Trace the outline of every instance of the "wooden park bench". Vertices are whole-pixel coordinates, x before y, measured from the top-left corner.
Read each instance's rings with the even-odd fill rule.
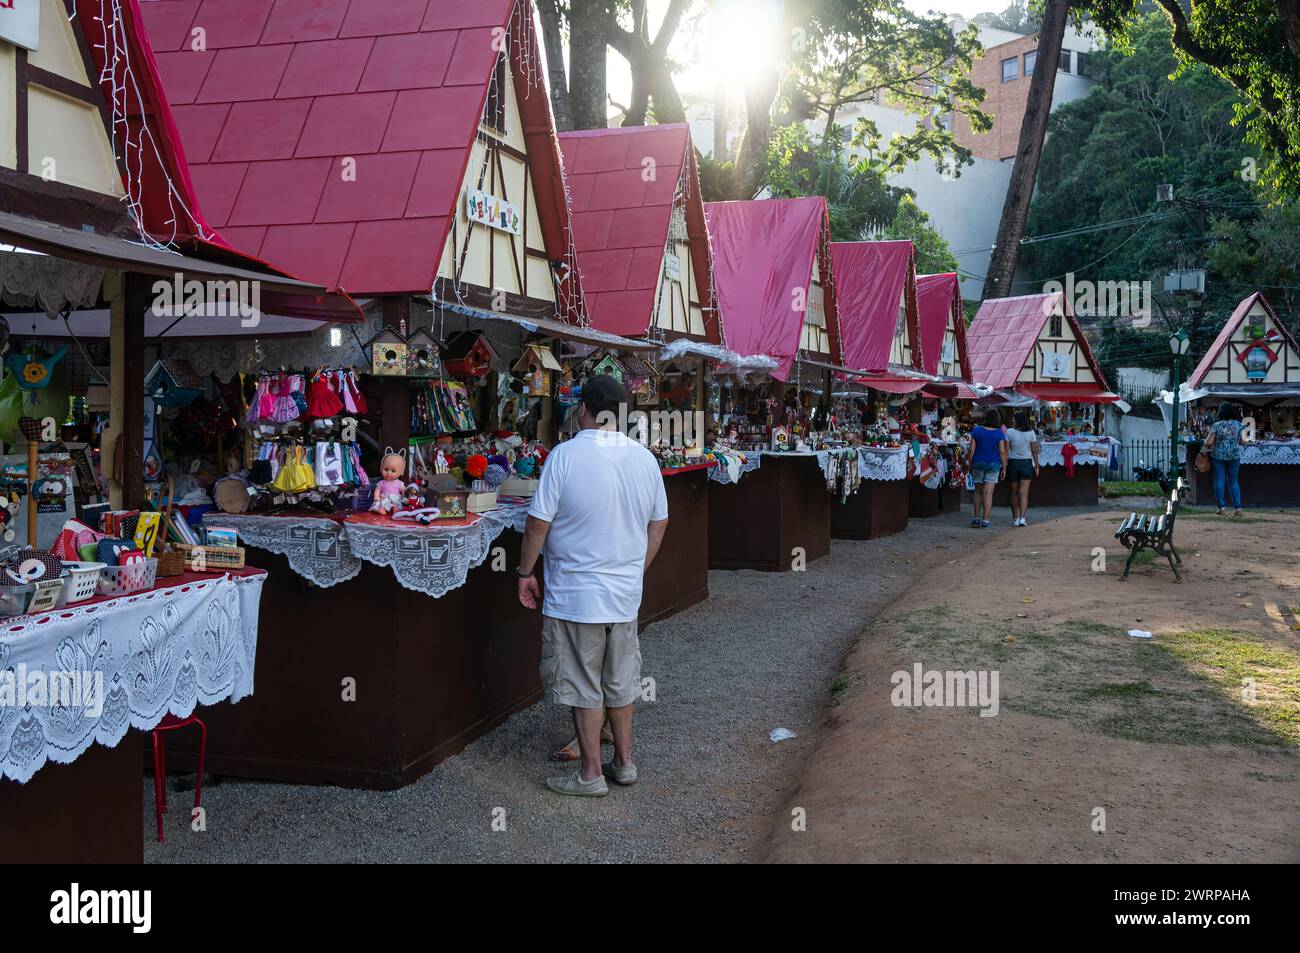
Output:
[[[1149,549],[1167,558],[1177,583],[1182,581],[1179,569],[1181,559],[1173,543],[1173,533],[1182,495],[1185,491],[1185,481],[1180,477],[1170,492],[1163,515],[1131,513],[1121,524],[1114,535],[1126,549],[1130,550],[1121,579],[1129,577],[1131,566],[1140,550]]]

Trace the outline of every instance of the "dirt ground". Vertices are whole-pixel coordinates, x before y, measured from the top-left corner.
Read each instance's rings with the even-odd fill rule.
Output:
[[[911,588],[876,618],[846,659],[822,733],[772,823],[761,858],[778,862],[1298,862],[1300,853],[1300,514],[1258,511],[1238,520],[1185,511],[1176,528],[1186,581],[1176,585],[1166,563],[1143,558],[1128,581],[1120,581],[1125,553],[1113,538],[1119,515],[1104,509],[1002,533],[979,550],[959,555],[919,576]],[[894,672],[913,672],[917,662],[926,670],[998,672],[998,713],[986,718],[975,708],[893,705]],[[1151,631],[1153,639],[1131,638],[1130,629]]]

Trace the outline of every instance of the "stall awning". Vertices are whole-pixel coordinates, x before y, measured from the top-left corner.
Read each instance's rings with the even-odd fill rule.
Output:
[[[506,321],[522,327],[531,332],[554,338],[602,347],[635,352],[655,352],[661,347],[658,343],[627,338],[593,328],[573,325],[554,319],[535,317],[524,317],[501,312],[485,311],[481,309],[434,299],[436,305],[454,313],[478,319]]]
[[[907,394],[916,392],[927,386],[930,382],[924,379],[889,375],[877,377],[859,377],[854,379],[853,383],[858,383],[879,391],[896,394]]]
[[[958,385],[953,382],[943,382],[933,381],[925,384],[923,388],[923,393],[928,396],[936,398],[954,398],[958,396],[959,392]]]
[[[1120,399],[1119,395],[1106,391],[1091,383],[1023,383],[1015,385],[1017,392],[1039,400],[1069,403],[1112,403]]]
[[[171,279],[180,274],[184,280],[256,282],[264,313],[339,323],[359,322],[363,317],[354,302],[344,294],[328,292],[325,288],[275,273],[241,266],[230,261],[218,261],[153,247],[114,235],[79,230],[7,212],[0,212],[0,241],[20,248],[107,268],[141,273]],[[249,260],[232,252],[212,246],[213,258]]]

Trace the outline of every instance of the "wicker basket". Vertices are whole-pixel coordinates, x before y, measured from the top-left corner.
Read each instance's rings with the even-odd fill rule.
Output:
[[[245,551],[243,547],[218,547],[198,545],[177,544],[177,548],[182,552],[186,569],[197,571],[216,571],[244,568]],[[196,569],[196,563],[203,566],[202,570]]]
[[[161,578],[176,576],[184,573],[186,569],[186,554],[174,545],[160,552],[157,558],[158,560],[157,576]]]

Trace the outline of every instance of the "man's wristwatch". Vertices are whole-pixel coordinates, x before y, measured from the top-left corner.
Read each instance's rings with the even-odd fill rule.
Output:
[[[520,565],[515,571],[518,578],[522,579],[531,578],[534,574],[532,570],[525,571]]]

